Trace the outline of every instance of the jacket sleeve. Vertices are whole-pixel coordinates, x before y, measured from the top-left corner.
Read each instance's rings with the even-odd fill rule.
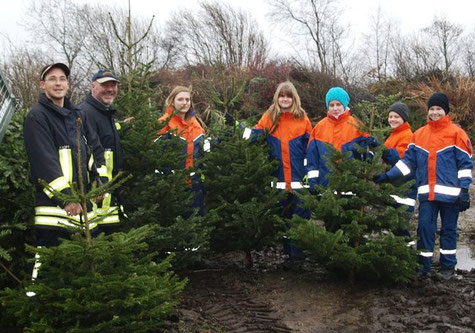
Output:
[[[258,123],[252,128],[245,128],[244,132],[243,133],[243,138],[246,139],[251,139],[251,143],[257,141],[259,135],[261,135],[265,133],[265,129],[269,126],[266,126],[266,122],[265,117],[266,119],[266,114],[264,114],[260,119]]]
[[[410,144],[407,149],[403,159],[401,159],[397,162],[393,168],[386,172],[387,175],[390,180],[396,179],[404,176],[405,177],[414,172],[416,165],[416,152],[414,144]]]
[[[320,170],[320,162],[321,158],[317,140],[311,135],[309,141],[307,148],[307,174],[309,185],[311,189],[315,188],[318,183],[319,174]]]
[[[60,207],[64,207],[64,203],[60,200],[56,199],[51,191],[41,185],[38,180],[42,179],[47,182],[52,189],[62,192],[66,194],[70,194],[70,183],[72,180],[72,173],[69,179],[63,172],[60,162],[60,153],[54,144],[54,140],[47,121],[40,116],[36,115],[34,116],[30,115],[26,117],[24,125],[24,141],[27,154],[30,165],[32,180],[37,188],[43,191],[50,199],[54,199]],[[71,154],[70,150],[65,149],[64,154]]]
[[[460,187],[468,189],[472,181],[472,174],[473,164],[472,157],[473,151],[471,143],[466,133],[462,131],[457,137],[457,141],[456,145],[457,149],[455,150],[458,172],[458,176]]]
[[[91,151],[92,157],[97,169],[96,171],[103,182],[109,181],[108,171],[105,162],[104,153],[104,149],[101,144],[98,135],[91,125],[87,118],[86,112],[78,112],[78,116],[82,119],[82,129],[86,142],[89,147]],[[92,169],[90,165],[89,164],[89,169]]]

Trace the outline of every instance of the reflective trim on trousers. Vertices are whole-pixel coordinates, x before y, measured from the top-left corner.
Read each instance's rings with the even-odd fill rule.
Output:
[[[436,184],[434,187],[434,192],[438,194],[441,194],[453,196],[459,196],[461,189],[458,187],[453,187],[441,185]],[[418,194],[428,194],[430,189],[428,184],[417,187],[419,188],[418,189]]]
[[[397,203],[405,205],[414,207],[416,203],[416,200],[411,198],[402,198],[396,195],[390,195]]]
[[[429,258],[433,256],[433,252],[420,252],[419,255],[423,257]]]
[[[440,249],[440,254],[447,255],[455,255],[456,253],[456,249],[450,250]]]

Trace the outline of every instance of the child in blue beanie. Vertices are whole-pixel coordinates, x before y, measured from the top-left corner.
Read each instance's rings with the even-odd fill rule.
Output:
[[[341,87],[332,87],[327,93],[325,98],[327,109],[327,116],[315,125],[310,135],[309,143],[307,149],[307,162],[308,178],[311,190],[317,185],[322,185],[326,187],[328,184],[327,176],[329,171],[324,156],[329,153],[329,149],[325,145],[325,143],[330,144],[335,148],[341,152],[352,151],[355,157],[359,155],[356,148],[355,143],[366,148],[369,134],[359,130],[359,122],[350,114],[349,104],[350,98],[347,92]]]

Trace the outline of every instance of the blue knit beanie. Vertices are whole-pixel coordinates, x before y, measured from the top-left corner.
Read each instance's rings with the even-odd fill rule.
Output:
[[[350,98],[348,94],[343,88],[339,87],[333,87],[327,92],[326,97],[326,102],[327,110],[329,107],[329,103],[333,100],[338,100],[343,106],[345,110],[349,107],[348,106]]]

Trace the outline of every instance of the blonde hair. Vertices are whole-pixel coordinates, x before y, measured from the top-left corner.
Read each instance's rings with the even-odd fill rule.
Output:
[[[182,92],[185,92],[190,94],[190,108],[185,115],[185,119],[187,119],[188,118],[190,114],[194,109],[193,103],[191,97],[192,93],[191,86],[190,87],[180,86],[176,86],[170,93],[166,99],[165,104],[167,109],[172,108],[173,108],[174,101],[177,95]]]
[[[295,119],[302,119],[306,114],[305,110],[301,106],[301,101],[296,89],[294,85],[290,81],[286,81],[279,84],[274,95],[273,99],[273,103],[267,111],[269,115],[272,122],[276,122],[282,114],[278,101],[279,96],[284,95],[291,95],[293,100],[291,111]]]

